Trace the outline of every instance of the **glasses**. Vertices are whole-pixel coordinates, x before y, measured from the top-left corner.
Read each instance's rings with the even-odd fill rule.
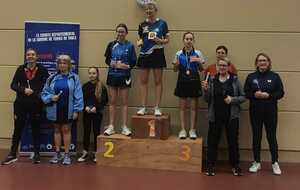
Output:
[[[257,62],[267,62],[269,60],[265,59],[258,59]]]

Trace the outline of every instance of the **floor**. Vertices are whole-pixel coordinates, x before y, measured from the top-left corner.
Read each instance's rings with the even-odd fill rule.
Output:
[[[101,167],[91,163],[75,163],[69,166],[57,165],[52,165],[48,163],[48,158],[43,158],[41,164],[33,165],[27,157],[21,157],[17,162],[12,165],[4,166],[0,166],[0,190],[61,190],[91,190],[95,189],[100,190],[130,190],[148,190],[152,189],[161,190],[174,190],[181,189],[192,190],[207,189],[212,190],[216,189],[229,190],[241,189],[246,190],[250,189],[261,190],[291,190],[298,189],[300,184],[300,164],[294,164],[282,163],[281,166],[283,172],[283,176],[272,176],[270,163],[263,163],[263,169],[257,174],[246,173],[249,163],[243,162],[241,166],[244,172],[244,176],[238,177],[232,175],[226,162],[220,162],[217,169],[217,175],[213,177],[208,177],[201,173],[175,172],[144,169]],[[0,150],[0,155],[3,159],[7,153],[5,150]]]

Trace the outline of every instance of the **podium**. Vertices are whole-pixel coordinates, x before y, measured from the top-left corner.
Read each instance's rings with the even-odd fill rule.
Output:
[[[117,135],[107,136],[99,135],[97,141],[97,165],[103,166],[122,167],[155,169],[175,171],[201,172],[202,162],[202,137],[195,140],[185,139],[187,140],[181,140],[174,136],[170,136],[167,140],[155,139],[148,138],[142,139],[136,139],[122,135],[116,134]]]
[[[141,116],[137,115],[133,115],[132,118],[131,126],[132,132],[132,138],[135,139],[142,139],[149,138],[167,140],[170,134],[170,116],[167,114],[165,114],[161,116],[147,115]]]

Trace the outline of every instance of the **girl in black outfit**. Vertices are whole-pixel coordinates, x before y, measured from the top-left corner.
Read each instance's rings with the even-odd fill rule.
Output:
[[[18,67],[13,78],[11,85],[11,89],[16,92],[16,98],[14,104],[14,130],[12,139],[12,143],[9,155],[6,158],[1,164],[10,164],[17,161],[17,153],[18,147],[27,118],[32,128],[32,136],[34,149],[34,153],[33,162],[38,164],[40,161],[39,151],[40,125],[41,116],[43,111],[43,103],[40,97],[40,93],[49,75],[47,71],[43,66],[36,63],[38,56],[36,51],[32,49],[27,49],[25,57],[26,63]]]
[[[269,144],[270,149],[272,158],[272,167],[274,175],[280,175],[281,171],[278,162],[278,148],[276,136],[277,120],[278,119],[277,112],[278,112],[277,101],[284,96],[284,91],[282,82],[279,75],[276,73],[271,71],[271,60],[269,56],[265,53],[261,53],[257,55],[255,62],[256,71],[248,75],[245,84],[244,89],[246,96],[250,101],[250,105],[249,110],[253,136],[253,145],[254,161],[252,165],[248,171],[254,173],[261,169],[260,159],[260,155],[262,134],[262,130],[263,126],[265,127],[267,139]]]
[[[97,149],[97,137],[100,133],[101,124],[104,107],[107,103],[108,99],[107,95],[107,91],[105,87],[99,79],[99,71],[97,67],[89,67],[88,73],[90,81],[83,85],[84,107],[83,119],[84,129],[84,136],[83,141],[84,147],[82,155],[78,160],[78,162],[83,162],[87,160],[90,141],[90,137],[91,129],[93,129],[94,138],[93,155],[93,161],[96,162],[95,153]]]

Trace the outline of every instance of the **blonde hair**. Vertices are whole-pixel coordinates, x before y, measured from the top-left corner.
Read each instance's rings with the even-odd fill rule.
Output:
[[[68,71],[70,72],[72,70],[73,66],[71,62],[71,57],[69,55],[65,54],[62,54],[58,56],[56,61],[57,63],[57,70],[58,68],[58,64],[60,64],[62,62],[67,62],[68,66]]]
[[[158,10],[157,4],[155,0],[148,0],[145,5],[145,8],[148,6],[152,5],[154,7],[155,11],[159,11]]]
[[[93,66],[89,67],[88,71],[91,69],[95,69],[97,73],[97,77],[96,79],[97,81],[95,91],[95,95],[96,99],[100,102],[101,101],[102,89],[104,85],[101,81],[99,75],[100,75],[99,70],[97,67]]]

